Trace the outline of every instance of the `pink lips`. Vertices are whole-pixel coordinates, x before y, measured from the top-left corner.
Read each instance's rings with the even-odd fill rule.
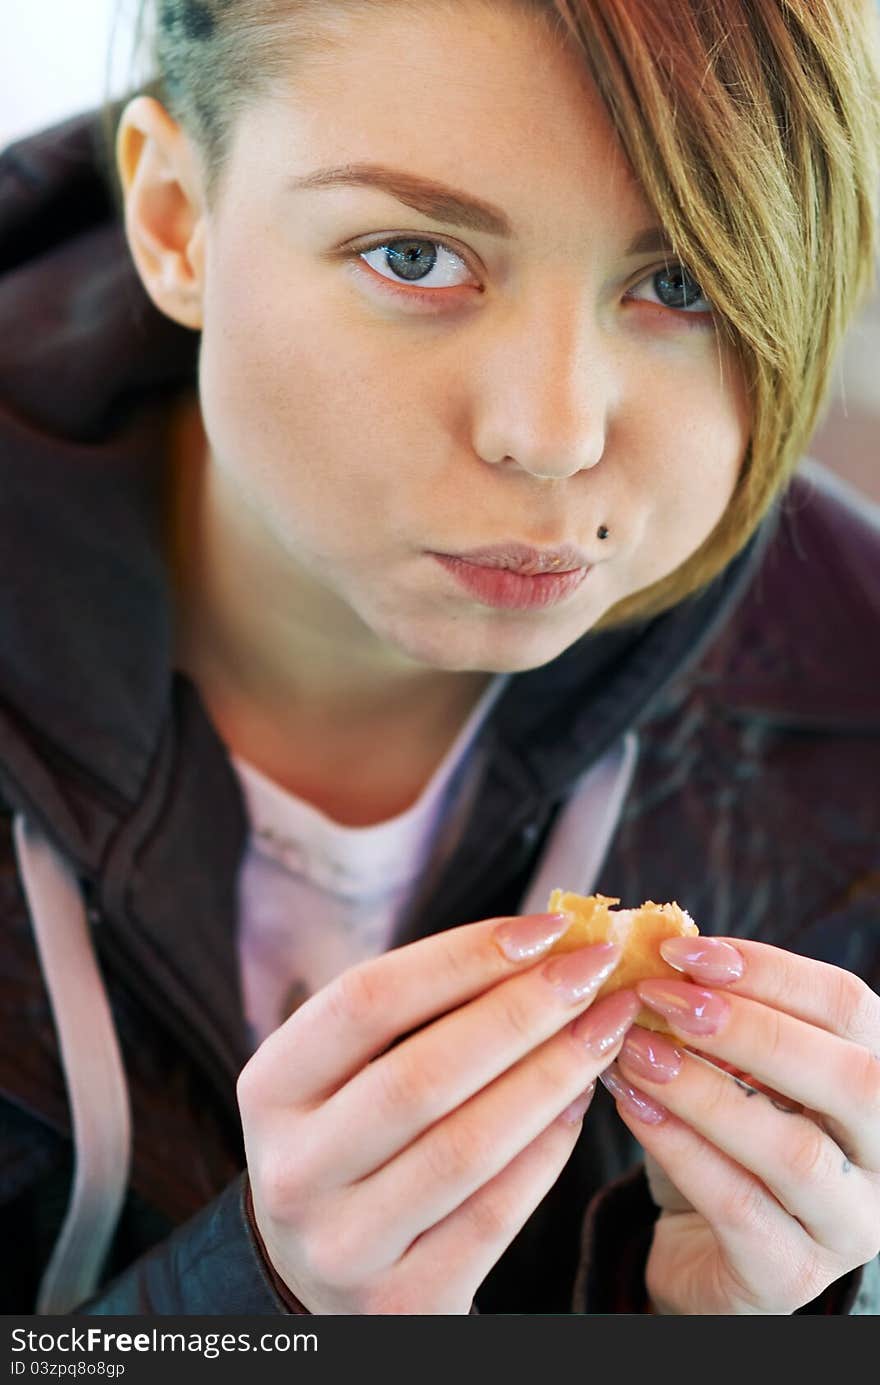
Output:
[[[516,542],[509,542],[449,555],[467,563],[490,568],[503,568],[529,577],[550,572],[556,574],[590,566],[590,558],[586,552],[574,545],[564,544],[548,550],[541,550]]]
[[[471,594],[484,604],[502,609],[523,610],[542,608],[557,604],[574,592],[585,579],[590,569],[589,561],[584,551],[566,544],[551,550],[538,550],[525,545],[511,543],[450,555],[435,553],[431,555]]]

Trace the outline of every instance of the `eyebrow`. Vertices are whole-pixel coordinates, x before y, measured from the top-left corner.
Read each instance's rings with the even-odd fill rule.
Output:
[[[480,231],[510,239],[514,233],[512,225],[505,213],[497,206],[422,176],[371,163],[355,163],[320,170],[291,180],[290,185],[296,190],[351,185],[376,187],[428,217],[471,230]]]
[[[651,253],[659,253],[674,254],[670,239],[664,230],[658,226],[653,226],[645,229],[635,235],[625,251],[627,257]]]
[[[426,177],[380,164],[360,162],[321,169],[289,180],[288,186],[295,190],[307,190],[341,186],[363,186],[377,188],[427,217],[469,230],[483,232],[507,239],[514,236],[513,225],[503,210],[496,205]],[[624,252],[627,257],[656,252],[669,252],[672,246],[661,227],[653,226],[638,232]]]

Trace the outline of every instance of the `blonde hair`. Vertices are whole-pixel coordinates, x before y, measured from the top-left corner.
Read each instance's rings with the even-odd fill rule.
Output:
[[[616,605],[602,620],[603,627],[653,615],[705,586],[743,546],[797,466],[827,403],[832,372],[846,328],[874,284],[880,153],[880,37],[874,0],[670,0],[661,7],[652,0],[514,0],[521,9],[542,13],[581,53],[642,188],[679,258],[718,311],[718,331],[741,365],[749,398],[752,431],[734,495],[714,532],[674,573]],[[192,138],[202,161],[209,206],[218,198],[237,118],[250,102],[292,76],[296,62],[332,40],[352,15],[394,4],[386,0],[142,0],[137,32],[141,34],[148,5],[155,3],[152,90]],[[109,141],[122,103],[105,106]]]
[[[705,585],[745,543],[797,466],[827,403],[833,368],[847,326],[874,284],[880,149],[880,43],[874,0],[683,0],[659,6],[648,0],[560,0],[556,7],[575,37],[640,183],[680,258],[718,311],[719,328],[742,364],[751,408],[751,437],[734,495],[715,531],[676,572],[611,609],[602,624],[653,614]]]

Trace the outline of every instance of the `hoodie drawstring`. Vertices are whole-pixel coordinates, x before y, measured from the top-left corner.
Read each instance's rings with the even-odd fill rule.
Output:
[[[113,1018],[90,933],[86,912],[76,877],[60,855],[20,813],[14,817],[13,837],[20,875],[27,898],[40,964],[52,1007],[71,1113],[75,1166],[72,1188],[64,1223],[40,1284],[36,1314],[68,1314],[94,1293],[122,1208],[128,1183],[131,1155],[131,1120],[127,1083]]]

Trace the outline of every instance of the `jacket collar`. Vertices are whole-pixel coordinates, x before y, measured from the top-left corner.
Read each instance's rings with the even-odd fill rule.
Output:
[[[731,716],[794,731],[820,731],[852,734],[880,732],[880,640],[875,636],[880,629],[880,508],[812,459],[803,460],[795,482],[781,502],[777,532],[737,614],[736,623],[708,651],[699,674],[704,693]]]

